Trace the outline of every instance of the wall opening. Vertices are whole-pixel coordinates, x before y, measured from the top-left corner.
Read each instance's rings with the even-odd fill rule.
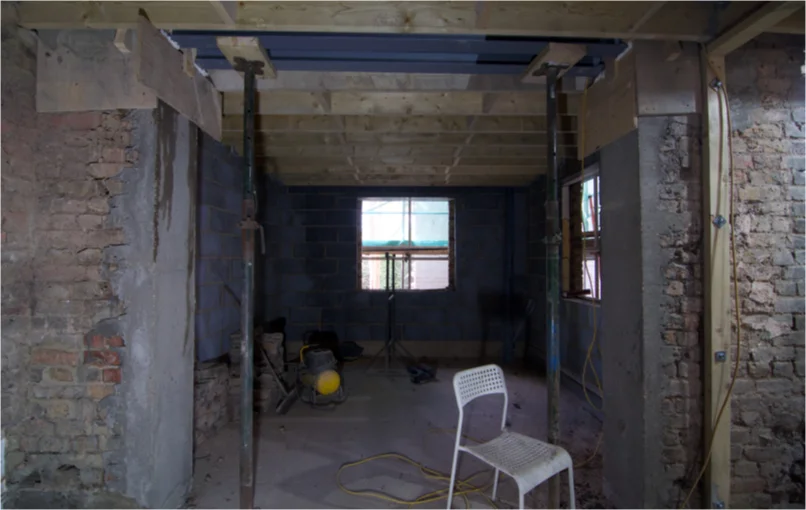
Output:
[[[454,246],[451,228],[453,221],[453,201],[446,198],[406,198],[361,198],[361,219],[359,285],[361,290],[384,290],[391,287],[400,290],[441,290],[453,288]]]
[[[562,250],[563,272],[563,289],[564,297],[597,301],[601,300],[601,227],[600,218],[601,208],[599,196],[599,176],[596,168],[574,179],[567,181],[563,184],[563,218],[564,240]]]

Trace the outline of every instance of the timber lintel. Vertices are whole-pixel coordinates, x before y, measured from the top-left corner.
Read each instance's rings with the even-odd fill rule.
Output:
[[[120,30],[113,34],[89,31],[62,31],[45,35],[49,44],[39,43],[37,53],[37,86],[36,103],[38,112],[62,112],[122,109],[155,109],[159,98],[184,115],[215,139],[221,140],[222,114],[220,94],[209,79],[201,74],[192,62],[192,53],[178,50],[142,16],[136,30]]]

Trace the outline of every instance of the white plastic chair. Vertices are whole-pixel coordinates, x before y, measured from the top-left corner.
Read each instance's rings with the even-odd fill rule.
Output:
[[[495,468],[495,477],[493,487],[492,499],[496,500],[499,471],[502,471],[516,480],[519,492],[519,508],[524,509],[524,495],[546,480],[563,471],[568,470],[569,498],[569,507],[574,510],[575,502],[572,459],[567,451],[560,447],[520,434],[505,430],[507,414],[508,396],[503,371],[498,365],[491,364],[458,372],[454,377],[453,384],[459,412],[459,416],[447,506],[450,510],[453,496],[459,452],[467,452]],[[504,394],[504,403],[501,429],[503,434],[485,443],[474,445],[461,445],[464,406],[478,397],[491,394]]]

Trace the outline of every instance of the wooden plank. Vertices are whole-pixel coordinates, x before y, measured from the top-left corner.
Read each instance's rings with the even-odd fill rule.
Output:
[[[700,52],[694,43],[686,43],[680,47],[676,58],[668,61],[668,47],[663,42],[653,41],[635,41],[632,48],[635,53],[637,114],[641,116],[648,115],[682,115],[699,113],[700,93]]]
[[[222,36],[216,38],[217,45],[221,52],[235,69],[237,66],[237,59],[241,59],[252,62],[258,62],[263,64],[257,75],[263,77],[273,78],[277,76],[276,69],[261,44],[257,37]]]
[[[730,382],[733,363],[731,359],[731,299],[730,256],[729,249],[731,224],[726,224],[720,229],[713,222],[718,215],[729,221],[729,158],[727,140],[727,114],[723,101],[720,109],[720,95],[709,85],[716,77],[725,85],[724,57],[710,57],[703,51],[702,56],[702,92],[704,100],[703,133],[703,224],[707,230],[704,236],[704,268],[705,366],[705,407],[704,433],[706,442],[710,441],[718,412],[725,400]],[[730,455],[731,445],[731,410],[729,401],[716,428],[710,460],[705,473],[705,506],[715,508],[717,500],[729,509],[731,473]],[[724,353],[724,361],[716,361],[716,353]]]
[[[258,93],[257,114],[262,115],[434,115],[442,116],[461,115],[473,116],[478,115],[524,116],[545,114],[545,92],[503,92],[499,93],[470,91],[426,92],[399,92],[393,91],[379,92],[338,91],[319,93],[315,92],[278,90]],[[224,114],[242,114],[243,93],[224,93]],[[560,115],[576,115],[579,99],[578,95],[558,94]]]
[[[309,166],[318,167],[341,166],[381,165],[405,166],[412,165],[440,166],[445,165],[454,166],[525,166],[544,167],[546,163],[545,156],[523,157],[475,157],[459,158],[422,155],[404,156],[391,156],[363,157],[355,157],[351,158],[327,156],[317,157],[309,156],[274,158],[268,157],[258,157],[262,160],[271,160],[279,167],[304,167]]]
[[[256,119],[256,130],[264,132],[313,133],[339,132],[360,134],[473,133],[546,133],[545,117],[541,116],[488,116],[481,117],[459,116],[359,116],[295,115],[258,115]],[[223,119],[223,132],[240,132],[243,128],[243,117],[239,115],[226,115]],[[576,131],[576,116],[562,116],[558,118],[559,133],[572,133]]]
[[[444,158],[474,158],[485,157],[508,158],[543,158],[542,152],[535,147],[499,146],[486,146],[480,147],[457,145],[422,145],[418,146],[396,145],[376,145],[372,144],[356,145],[335,145],[323,146],[319,145],[303,146],[279,146],[268,144],[256,146],[255,153],[259,156],[269,156],[281,158],[294,157],[346,157],[363,158],[386,157],[415,157],[436,156]],[[558,147],[559,157],[570,159],[575,158],[577,150],[575,146]],[[239,145],[232,143],[227,144],[237,149]]]
[[[559,67],[558,78],[562,77],[568,70],[579,62],[587,53],[587,49],[586,45],[549,42],[545,49],[532,60],[522,76],[521,81],[525,83],[530,83],[539,78],[545,80],[544,71],[546,66]]]
[[[635,51],[630,51],[617,61],[608,63],[605,73],[605,78],[598,81],[589,90],[586,100],[587,106],[580,129],[584,130],[584,134],[579,135],[585,137],[584,154],[580,154],[580,159],[586,157],[631,131],[637,127],[637,112],[635,82]]]
[[[713,6],[707,2],[668,2],[649,20],[633,31],[646,13],[650,2],[492,2],[480,4],[468,1],[446,2],[288,2],[242,2],[234,26],[221,19],[220,10],[208,1],[170,2],[22,2],[19,7],[21,25],[33,29],[86,28],[132,28],[136,26],[138,9],[144,8],[155,26],[165,29],[216,30],[251,30],[286,31],[509,35],[522,36],[683,40],[705,42],[713,32]],[[748,7],[729,5],[720,12],[718,32],[734,23]],[[745,2],[752,7],[758,2]]]
[[[455,147],[465,145],[471,133],[357,133],[353,132],[341,133],[281,133],[259,132],[256,137],[257,144],[275,147],[280,146],[293,146],[298,147],[322,145],[338,145],[409,146],[415,149],[421,149],[426,146],[438,145]],[[474,134],[470,145],[484,150],[484,146],[499,146],[505,149],[509,147],[540,152],[544,149],[547,138],[545,133],[533,133],[527,134],[508,133],[504,134]],[[576,136],[572,133],[561,133],[558,137],[558,145],[563,146],[576,146]],[[228,132],[224,138],[225,142],[234,145],[242,143],[243,138],[241,132]]]
[[[142,83],[153,90],[159,98],[196,124],[201,129],[217,140],[221,140],[221,104],[219,95],[210,81],[195,70],[192,78],[183,71],[183,54],[172,46],[173,45],[141,15],[137,31],[137,43],[135,48],[134,57],[137,63],[137,76]]]
[[[530,92],[507,92],[505,93],[485,93],[484,98],[484,115],[546,115],[545,92],[538,93]],[[580,95],[558,94],[557,99],[558,115],[577,115]]]
[[[638,20],[637,20],[629,27],[628,31],[631,33],[635,33],[651,19],[666,3],[665,1],[658,1],[654,2],[646,2],[650,5],[647,6],[645,11]]]
[[[451,90],[484,91],[543,90],[545,85],[545,77],[535,78],[534,83],[522,83],[519,76],[497,75],[399,73],[335,72],[306,71],[283,71],[274,79],[258,79],[255,86],[259,90],[296,90],[319,91],[354,90],[370,91],[375,90],[404,91],[447,91]],[[230,69],[210,70],[210,76],[217,89],[223,92],[236,92],[244,90],[241,76],[235,71]],[[584,84],[584,78],[562,80],[559,92],[569,93],[582,91]]]
[[[235,25],[237,18],[238,1],[229,1],[209,0],[211,5],[218,15],[223,25],[228,26]]]
[[[331,105],[335,114],[353,115],[358,114],[362,115],[371,114],[437,115],[441,114],[466,115],[478,114],[482,111],[483,97],[482,93],[461,91],[447,92],[355,92],[341,91],[332,93]]]
[[[66,2],[58,1],[44,1],[32,5],[20,4],[20,20],[25,19],[30,28],[45,29],[73,29],[88,28],[117,29],[122,28],[137,29],[140,9],[144,10],[151,21],[157,28],[170,30],[177,29],[226,29],[231,28],[223,22],[218,11],[210,1],[147,1],[141,2],[131,1],[99,2],[77,1]]]
[[[342,32],[443,33],[466,33],[475,29],[476,21],[476,10],[473,2],[298,2],[244,2],[240,18],[243,23],[264,30],[286,30],[292,25],[295,30],[312,31]]]
[[[397,157],[395,156],[368,158],[328,157],[307,157],[269,158],[257,158],[263,161],[271,161],[279,167],[330,166],[350,166],[373,165],[422,165],[433,166],[452,165],[456,162],[454,157],[418,156]],[[511,163],[516,165],[521,163],[521,161],[513,158]],[[529,161],[534,164],[542,164],[538,162]]]
[[[806,31],[806,13],[803,8],[800,9],[779,23],[769,28],[767,32],[776,33],[792,34],[803,35]]]
[[[36,109],[40,112],[60,112],[126,109],[152,109],[157,107],[157,94],[137,81],[136,62],[130,54],[121,53],[114,43],[113,37],[109,34],[85,31],[63,31],[53,34],[40,36],[52,40],[51,46],[42,41],[37,46]]]
[[[305,115],[321,115],[330,113],[327,98],[315,92],[301,91],[284,91],[273,91],[269,93],[258,93],[256,108],[256,114]],[[224,114],[232,114],[241,115],[243,111],[243,93],[223,93],[223,108]]]
[[[747,16],[705,46],[709,55],[714,56],[724,55],[736,49],[765,31],[773,27],[786,19],[797,11],[803,8],[803,2],[767,2]]]
[[[472,129],[473,133],[528,132],[545,133],[547,128],[545,116],[523,116],[501,117],[490,116],[477,118]],[[577,116],[557,116],[557,126],[558,132],[576,132],[577,128]]]
[[[712,39],[714,35],[720,33],[737,22],[763,2],[750,1],[732,2],[720,5],[718,11],[714,12],[714,4],[710,2],[684,1],[669,1],[664,4],[657,13],[644,23],[635,33],[637,35],[626,38],[631,40],[642,39],[684,41],[691,42],[706,42]],[[676,31],[697,35],[693,37],[668,37],[661,35]],[[644,37],[638,34],[651,34],[652,32],[660,37]]]
[[[447,145],[454,146],[464,144],[469,136],[465,133],[384,133],[347,132],[345,135],[345,142],[351,144],[365,144],[404,145],[420,145],[424,144],[439,145]]]
[[[404,186],[408,187],[417,186],[482,186],[486,187],[497,186],[513,186],[517,187],[529,185],[536,176],[453,176],[449,175],[421,176],[399,175],[387,176],[383,175],[329,176],[325,177],[298,175],[287,175],[279,174],[278,176],[283,183],[288,186]]]
[[[460,158],[483,157],[487,156],[492,157],[526,158],[539,157],[544,157],[545,149],[545,142],[542,147],[540,145],[530,146],[510,146],[484,145],[478,146],[471,144],[460,148],[457,154]],[[575,145],[560,145],[558,148],[558,156],[562,159],[576,159],[577,153],[577,149]]]

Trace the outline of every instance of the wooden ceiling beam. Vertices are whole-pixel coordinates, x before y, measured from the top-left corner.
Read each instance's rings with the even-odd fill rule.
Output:
[[[257,37],[245,37],[223,36],[216,38],[218,48],[233,67],[237,67],[237,59],[261,63],[260,72],[256,73],[259,76],[273,78],[277,76],[276,70]]]
[[[793,34],[802,35],[806,32],[806,14],[803,7],[797,11],[779,23],[769,28],[767,31],[773,33]]]
[[[479,115],[506,116],[545,115],[545,94],[541,92],[488,92],[470,91],[424,92],[375,91],[371,92],[339,91],[321,93],[302,91],[275,91],[258,94],[256,109],[258,115],[464,115],[472,116]],[[224,114],[239,115],[243,110],[243,93],[224,93]],[[577,115],[579,95],[558,94],[558,107],[561,115]]]
[[[257,90],[293,90],[316,91],[356,90],[369,91],[377,90],[398,91],[448,91],[452,90],[483,91],[534,91],[543,90],[545,86],[545,77],[538,77],[531,83],[522,83],[519,76],[512,75],[390,73],[294,71],[282,71],[275,79],[257,79],[256,84]],[[221,69],[222,70],[210,70],[210,76],[217,89],[222,92],[243,92],[243,79],[237,71]],[[570,93],[584,91],[585,77],[567,77],[560,84],[559,92]]]
[[[260,156],[256,158],[262,165],[268,165],[278,168],[317,168],[379,166],[485,166],[514,166],[543,167],[546,163],[545,155],[538,155],[527,157],[463,157],[459,158],[435,156],[421,155],[417,156],[399,156],[353,157],[349,162],[347,157],[326,156],[320,157],[290,157],[276,158]]]
[[[488,116],[482,117],[460,116],[355,116],[313,115],[261,115],[256,118],[255,124],[257,132],[276,133],[351,133],[373,135],[381,134],[454,133],[546,133],[546,120],[544,116],[512,116],[500,117]],[[243,128],[243,117],[239,115],[226,115],[223,120],[223,129],[225,133],[240,133]],[[560,116],[558,120],[558,128],[561,133],[576,132],[576,116]]]
[[[468,141],[469,133],[389,133],[381,134],[356,132],[338,133],[272,133],[258,132],[255,138],[257,146],[269,149],[288,148],[309,148],[316,150],[323,146],[358,147],[364,146],[381,147],[407,147],[413,150],[423,150],[428,147],[465,145]],[[545,133],[482,133],[473,135],[472,146],[485,148],[489,146],[512,147],[545,149],[547,138]],[[576,146],[576,137],[574,133],[559,133],[557,143],[561,146]],[[223,141],[234,146],[243,143],[242,133],[227,133]]]
[[[243,2],[235,13],[234,25],[222,20],[221,10],[209,1],[173,2],[50,2],[22,2],[19,7],[20,23],[30,29],[99,28],[112,29],[136,27],[138,9],[144,9],[155,26],[164,29],[296,31],[442,34],[480,34],[493,35],[682,40],[704,42],[710,39],[711,30],[709,24],[713,17],[712,2],[667,2],[650,20],[643,20],[652,2],[472,2],[468,1],[446,2]],[[747,10],[757,6],[758,2],[746,2],[749,6],[728,6],[721,12],[719,31],[734,24]]]
[[[527,186],[532,183],[537,176],[533,175],[464,176],[453,176],[449,174],[428,176],[416,175],[367,175],[323,176],[299,175],[278,175],[279,179],[288,186],[418,186],[468,186],[495,187],[500,186],[513,187]]]
[[[469,158],[486,157],[511,158],[527,158],[542,157],[546,149],[541,145],[529,146],[485,146],[463,145],[425,145],[421,146],[389,145],[378,145],[366,144],[364,145],[300,146],[257,146],[255,150],[256,155],[260,157],[290,158],[331,157],[371,158],[380,157],[438,157],[445,158],[452,157]],[[572,145],[558,147],[558,153],[560,158],[572,158],[576,156],[576,147]]]
[[[738,48],[757,36],[775,26],[796,12],[803,9],[803,2],[767,2],[758,8],[706,45],[706,52],[712,56],[723,56]]]
[[[232,26],[236,24],[237,17],[238,1],[231,1],[209,0],[209,2],[218,15],[223,25],[228,26]]]
[[[579,62],[587,54],[587,48],[585,45],[550,42],[541,53],[536,56],[531,62],[522,76],[522,82],[527,83],[531,83],[539,79],[545,83],[544,68],[548,66],[561,68],[556,78],[561,78],[568,70]]]

